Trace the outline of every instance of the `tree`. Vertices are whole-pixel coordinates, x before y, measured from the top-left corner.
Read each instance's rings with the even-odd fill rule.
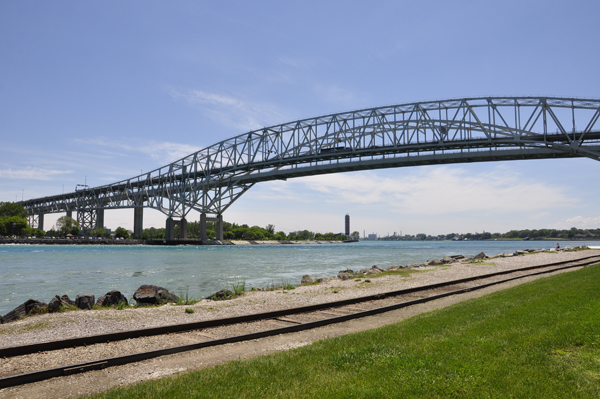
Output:
[[[129,237],[129,232],[125,229],[121,227],[117,227],[117,228],[115,231],[115,237],[118,238],[128,239]]]
[[[0,235],[22,235],[27,227],[27,212],[21,204],[6,202],[0,202]]]
[[[110,235],[110,233],[102,228],[103,227],[98,227],[90,231],[90,235],[94,237],[109,237]]]
[[[21,204],[10,202],[0,202],[0,217],[4,216],[9,217],[19,217],[25,219],[27,218],[28,214],[27,212]]]
[[[266,231],[272,235],[275,233],[275,226],[272,224],[268,224],[265,228]]]
[[[56,222],[56,226],[61,236],[66,236],[67,234],[71,234],[75,236],[80,234],[80,228],[79,224],[76,220],[71,217],[64,216],[59,218]]]
[[[2,216],[0,219],[0,235],[16,235],[18,236],[22,234],[24,230],[28,227],[26,219],[16,216],[9,217],[7,216]]]
[[[32,235],[38,238],[43,238],[46,234],[43,230],[39,229],[34,229],[33,228]]]

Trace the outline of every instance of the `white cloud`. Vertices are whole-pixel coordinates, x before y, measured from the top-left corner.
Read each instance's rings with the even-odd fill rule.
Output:
[[[329,102],[336,104],[341,104],[350,107],[350,106],[354,107],[357,102],[357,97],[355,93],[343,87],[335,85],[331,85],[319,84],[314,87],[314,90],[319,97]]]
[[[102,146],[123,151],[141,153],[150,156],[151,159],[162,160],[166,164],[182,158],[202,149],[201,147],[191,145],[168,142],[156,142],[152,141],[135,144],[131,144],[115,141],[110,141],[102,139],[86,140],[76,139],[76,142],[88,144],[92,144],[98,146]]]
[[[600,216],[596,217],[591,217],[575,216],[570,218],[564,219],[557,223],[550,228],[559,229],[569,229],[573,227],[576,227],[580,229],[586,229],[593,228],[595,229],[600,227]]]
[[[204,114],[211,119],[226,126],[231,126],[244,132],[288,121],[286,114],[280,110],[278,106],[271,104],[254,101],[247,101],[227,95],[212,93],[201,90],[194,90],[190,89],[182,90],[172,88],[168,91],[172,97],[176,99],[183,99],[200,110]]]
[[[60,175],[72,173],[72,171],[51,170],[39,168],[28,168],[19,170],[8,169],[0,170],[0,178],[16,179],[37,180],[54,180],[55,177]]]
[[[315,65],[315,62],[304,58],[296,57],[289,57],[283,56],[279,57],[278,61],[283,64],[289,66],[293,68],[307,70],[313,69]]]
[[[306,177],[293,184],[302,184],[314,192],[324,194],[321,198],[315,200],[333,203],[372,205],[405,214],[435,215],[454,214],[464,212],[490,211],[502,213],[523,212],[534,212],[538,214],[544,210],[571,205],[577,202],[560,187],[528,180],[517,175],[509,175],[501,168],[491,172],[473,173],[461,168],[444,166],[419,170],[411,169],[411,173],[405,173],[398,177],[386,177],[374,172],[366,172]],[[294,191],[299,192],[303,189],[291,186],[284,189],[275,186],[270,195],[286,199],[292,197]]]

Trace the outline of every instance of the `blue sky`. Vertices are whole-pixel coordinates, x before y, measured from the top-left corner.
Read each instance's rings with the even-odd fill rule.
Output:
[[[76,184],[102,185],[152,170],[211,144],[253,129],[340,111],[426,100],[493,95],[541,95],[600,98],[600,83],[597,27],[600,8],[598,1],[287,1],[143,1],[0,1],[0,201],[14,201],[73,191]],[[361,172],[261,183],[245,194],[224,214],[225,220],[259,225],[274,224],[277,230],[343,231],[345,213],[351,214],[352,230],[380,233],[431,234],[535,228],[600,228],[598,176],[600,163],[587,159],[574,159],[450,165]],[[133,211],[106,211],[106,226],[133,228]],[[164,216],[157,211],[145,210],[145,226],[164,227]],[[46,216],[45,227],[50,228],[59,214]]]

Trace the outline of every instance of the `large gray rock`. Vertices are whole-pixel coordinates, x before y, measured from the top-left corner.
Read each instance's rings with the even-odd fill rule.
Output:
[[[64,295],[59,298],[61,299],[63,303],[68,304],[72,306],[75,306],[75,301],[71,300],[68,296],[69,295]]]
[[[205,298],[211,300],[215,301],[226,300],[234,298],[234,293],[226,289],[223,289]]]
[[[118,290],[113,290],[98,298],[95,305],[104,307],[117,306],[124,302],[127,306],[128,301],[126,297]]]
[[[95,303],[95,296],[92,294],[81,294],[76,296],[75,301],[75,307],[76,305],[79,309],[86,310],[91,310],[93,306]]]
[[[65,307],[72,306],[76,303],[75,302],[70,300],[67,295],[63,295],[63,297],[59,297],[57,294],[54,298],[52,298],[48,304],[48,308],[51,312],[55,312],[60,310],[61,307]]]
[[[373,268],[367,269],[366,275],[375,275],[384,272],[384,270],[375,265],[371,267]]]
[[[3,317],[2,317],[0,321],[2,324],[10,322],[15,321],[27,315],[41,311],[47,306],[47,304],[37,300],[33,299],[29,299],[29,300],[18,306],[10,312]]]
[[[350,269],[346,269],[348,270],[340,271],[337,276],[337,277],[341,279],[341,280],[345,280],[352,279],[354,276],[354,272]]]
[[[310,275],[304,275],[301,280],[301,285],[309,285],[314,283],[314,281]]]
[[[485,253],[483,252],[478,253],[480,254],[475,255],[472,259],[474,260],[481,259],[485,259],[486,257]]]
[[[169,302],[177,302],[180,298],[169,292],[167,289],[153,285],[141,285],[138,289],[134,294],[133,298],[137,301],[138,306],[148,306],[162,304]]]

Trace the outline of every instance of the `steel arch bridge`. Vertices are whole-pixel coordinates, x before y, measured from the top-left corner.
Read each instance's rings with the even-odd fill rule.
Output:
[[[30,216],[30,224],[43,228],[43,214],[65,212],[69,215],[75,210],[83,231],[103,224],[104,209],[134,208],[134,234],[140,236],[142,231],[143,208],[154,208],[167,215],[167,239],[173,238],[174,225],[180,223],[185,237],[187,229],[185,216],[193,209],[201,213],[202,240],[206,240],[206,220],[217,221],[217,239],[222,239],[222,214],[244,193],[259,182],[313,175],[371,169],[455,163],[553,158],[586,157],[600,161],[600,127],[596,127],[600,114],[600,99],[549,97],[479,97],[412,103],[365,109],[310,118],[256,130],[222,141],[155,170],[111,184],[22,202]]]

